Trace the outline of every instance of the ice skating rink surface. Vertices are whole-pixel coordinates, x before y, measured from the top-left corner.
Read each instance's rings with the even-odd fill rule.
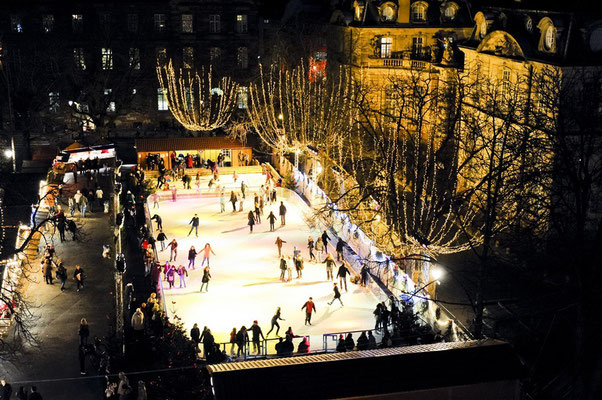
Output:
[[[200,292],[202,273],[202,253],[196,257],[196,269],[189,269],[185,288],[179,288],[179,278],[175,277],[175,288],[167,290],[167,282],[163,280],[167,310],[170,318],[179,317],[188,332],[196,322],[201,329],[205,326],[210,328],[217,342],[227,342],[232,328],[249,327],[257,319],[265,335],[270,328],[270,321],[277,307],[281,306],[280,336],[291,326],[296,336],[310,335],[312,348],[322,348],[322,333],[369,329],[374,327],[374,309],[378,299],[367,289],[347,281],[349,292],[342,291],[343,308],[338,302],[328,305],[333,296],[333,281],[326,280],[326,264],[309,262],[307,242],[309,234],[315,239],[323,232],[309,226],[310,209],[298,199],[278,199],[276,204],[265,206],[261,224],[254,226],[254,233],[249,233],[247,214],[253,206],[254,187],[263,184],[262,174],[244,175],[249,185],[243,211],[232,212],[231,202],[226,202],[226,213],[220,213],[220,197],[180,198],[175,202],[162,200],[159,208],[152,208],[152,200],[149,205],[151,215],[159,214],[163,221],[163,229],[169,241],[175,238],[179,244],[176,265],[188,265],[188,251],[192,245],[199,251],[209,242],[216,254],[211,256],[211,279],[208,292]],[[293,280],[284,283],[280,281],[279,259],[275,242],[278,236],[284,240],[283,255],[292,256],[295,245],[299,248],[305,261],[302,279],[296,279],[296,271],[291,263]],[[312,316],[312,326],[304,326],[305,312],[300,309],[311,295],[318,311]],[[233,187],[240,193],[240,179],[235,185],[232,176],[222,176],[220,180],[228,196]],[[193,232],[188,238],[189,222],[196,212],[200,220],[198,239]],[[277,208],[282,200],[287,208],[286,225],[281,227]],[[278,218],[275,231],[270,233],[267,218],[271,210]],[[168,249],[158,252],[161,263],[169,260],[170,253]],[[328,249],[336,259],[335,240],[332,236]],[[206,187],[205,178],[201,187]],[[273,331],[269,338],[276,337]]]

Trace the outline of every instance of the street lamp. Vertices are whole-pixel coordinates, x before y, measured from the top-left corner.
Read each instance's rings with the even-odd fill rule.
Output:
[[[8,149],[4,150],[4,156],[7,158],[11,158],[13,157],[13,153],[11,149]]]
[[[4,150],[4,156],[12,160],[12,166],[13,172],[16,172],[16,161],[15,152],[14,139],[11,135],[11,144],[10,142],[11,147],[7,149]]]

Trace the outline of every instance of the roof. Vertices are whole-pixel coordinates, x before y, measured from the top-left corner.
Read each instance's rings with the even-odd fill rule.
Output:
[[[509,344],[495,340],[443,343],[341,353],[332,353],[211,365],[207,367],[211,375],[216,399],[235,398],[251,393],[256,398],[315,399],[349,397],[401,392],[489,382],[517,380],[523,373],[522,364]],[[299,384],[307,380],[309,384]],[[349,379],[354,376],[362,379]]]
[[[190,138],[163,138],[141,139],[136,139],[135,145],[137,152],[150,152],[167,151],[186,150],[209,149],[222,149],[245,148],[250,147],[228,137],[192,137]]]

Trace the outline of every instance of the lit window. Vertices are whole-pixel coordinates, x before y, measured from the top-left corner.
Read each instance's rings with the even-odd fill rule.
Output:
[[[412,13],[412,21],[415,22],[423,22],[427,19],[425,18],[426,10],[426,6],[423,4],[415,4],[417,3],[413,4],[411,9]]]
[[[211,47],[210,50],[210,62],[214,64],[219,63],[221,58],[221,49],[218,47]]]
[[[456,8],[450,5],[445,8],[444,15],[447,19],[454,19],[454,18],[456,14]]]
[[[182,14],[181,28],[183,33],[193,33],[194,29],[193,24],[193,15],[189,14]]]
[[[210,33],[219,33],[221,30],[221,19],[220,15],[210,15],[209,18],[209,27]]]
[[[23,28],[22,21],[21,17],[17,15],[11,15],[11,28],[13,32],[17,33],[21,33],[23,32]]]
[[[127,26],[128,32],[133,33],[137,33],[138,31],[138,14],[128,14],[127,19]]]
[[[73,14],[72,17],[72,27],[73,33],[82,33],[83,31],[83,15],[81,14]]]
[[[553,50],[554,46],[555,46],[556,36],[556,32],[553,26],[551,26],[546,29],[545,34],[545,39],[544,43],[546,50]]]
[[[387,22],[393,21],[394,17],[394,10],[391,6],[387,5],[382,10],[382,19],[385,21],[389,21]]]
[[[104,89],[105,102],[107,105],[106,112],[111,113],[115,112],[116,111],[116,107],[115,103],[112,98],[112,89]]]
[[[49,96],[49,111],[53,113],[57,113],[59,110],[59,105],[60,107],[59,101],[60,99],[59,92],[50,92],[48,96]]]
[[[381,40],[380,44],[381,58],[389,58],[391,57],[392,47],[392,43],[393,39],[390,37],[382,37]]]
[[[484,20],[483,20],[480,25],[480,37],[483,38],[486,36],[487,32],[487,22]]]
[[[413,46],[412,48],[413,56],[418,58],[422,56],[423,54],[423,38],[421,37],[414,37],[413,40]]]
[[[140,70],[140,49],[138,48],[130,48],[129,51],[129,67],[135,70]]]
[[[45,14],[47,15],[43,15],[42,26],[44,33],[51,33],[54,29],[54,15],[50,14]]]
[[[73,51],[74,60],[76,69],[81,70],[86,70],[86,64],[85,60],[84,49],[82,48],[74,48]]]
[[[247,47],[239,47],[237,50],[237,63],[239,67],[239,68],[244,69],[248,68],[248,51]]]
[[[241,86],[243,87],[239,87],[237,97],[237,105],[239,109],[247,109],[248,107],[248,87]]]
[[[112,70],[113,68],[113,56],[112,49],[110,48],[102,48],[102,69],[105,70]]]
[[[169,110],[169,107],[167,99],[167,90],[162,88],[158,88],[157,91],[157,107],[158,111],[165,111]]]
[[[164,33],[166,29],[166,18],[165,14],[154,14],[154,28],[155,32],[162,33]]]
[[[183,50],[183,64],[184,68],[189,69],[193,68],[194,62],[194,49],[191,47],[184,47]]]
[[[240,15],[240,14],[236,16],[236,32],[239,33],[247,33],[248,31],[248,20],[247,15]]]

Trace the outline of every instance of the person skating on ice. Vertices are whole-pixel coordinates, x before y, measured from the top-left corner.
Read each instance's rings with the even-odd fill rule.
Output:
[[[313,251],[315,247],[314,240],[312,236],[309,236],[308,239],[308,244],[307,246],[309,250],[309,254],[310,260],[311,262],[313,260],[315,263],[316,259],[316,258],[313,252]]]
[[[340,237],[336,245],[337,259],[337,261],[339,261],[343,260],[343,256],[344,242]]]
[[[318,237],[315,244],[315,248],[318,253],[320,261],[321,262],[322,262],[324,253],[324,246],[321,238],[319,237]]]
[[[260,337],[262,341],[266,339],[265,338],[260,327],[259,328],[258,321],[254,319],[252,326],[248,329],[252,331],[252,337],[253,349],[258,355],[260,351]]]
[[[276,336],[278,336],[279,331],[280,327],[278,323],[278,319],[279,320],[285,321],[285,319],[281,318],[281,307],[277,307],[277,309],[271,320],[271,327],[267,334],[266,335],[267,338],[272,331],[273,331],[274,327],[276,327]]]
[[[329,237],[326,231],[325,230],[321,236],[324,247],[324,251],[327,252],[328,252],[328,247]]]
[[[279,214],[281,218],[281,224],[282,226],[286,225],[286,218],[285,218],[287,210],[282,201],[279,207]]]
[[[205,267],[203,271],[202,284],[200,290],[201,293],[203,291],[203,287],[205,287],[207,293],[208,291],[208,285],[211,278],[210,269],[208,265],[207,267]]]
[[[344,286],[344,288],[347,293],[347,283],[346,276],[351,273],[350,272],[348,268],[346,267],[345,263],[342,263],[339,267],[337,274],[337,278],[339,278],[341,290]]]
[[[280,279],[283,283],[285,280],[285,274],[287,270],[287,261],[285,256],[281,256],[280,261],[280,267],[281,273],[280,275]]]
[[[232,204],[233,213],[234,212],[236,212],[236,203],[238,200],[238,199],[234,191],[231,191],[230,200],[230,201]]]
[[[280,258],[282,254],[281,253],[283,243],[287,243],[278,236],[275,242],[276,245],[278,249],[278,255]]]
[[[226,212],[225,211],[226,201],[226,197],[223,188],[220,192],[220,213]]]
[[[270,226],[270,231],[274,231],[275,230],[274,225],[275,225],[276,217],[271,210],[270,213],[267,218],[269,222]]]
[[[239,200],[239,211],[244,211],[244,198],[242,194],[238,196]]]
[[[177,255],[177,250],[178,244],[176,240],[174,239],[169,243],[168,247],[170,247],[170,262],[175,261],[176,261]]]
[[[185,288],[186,286],[185,277],[189,276],[188,275],[187,271],[185,266],[181,265],[180,264],[177,270],[177,273],[179,277],[179,280],[180,288],[184,287]]]
[[[156,229],[161,231],[163,228],[162,223],[162,219],[158,214],[154,214],[151,220],[154,220],[156,224]]]
[[[295,257],[294,261],[297,274],[297,279],[303,278],[302,277],[302,272],[304,267],[303,262],[304,264],[304,261],[301,255],[299,254]]]
[[[189,223],[190,224],[192,225],[190,230],[188,234],[189,237],[192,232],[194,230],[195,230],[195,234],[198,239],[199,216],[195,213],[193,217]]]
[[[255,216],[253,212],[254,211],[249,211],[248,216],[248,223],[250,231],[248,232],[253,233],[253,227],[255,224]]]
[[[208,243],[207,242],[201,252],[203,253],[203,259],[201,267],[202,267],[206,264],[204,263],[207,262],[207,266],[210,266],[210,258],[211,254],[216,255],[212,249],[210,244]]]
[[[305,325],[311,325],[311,321],[312,313],[317,312],[317,310],[315,306],[315,304],[312,297],[309,297],[309,300],[302,306],[301,310],[305,309],[306,315],[305,321]]]
[[[157,236],[157,240],[160,242],[161,246],[161,251],[165,250],[166,246],[165,247],[165,242],[167,239],[166,235],[165,234],[161,229],[159,233]]]
[[[292,268],[291,263],[295,261],[292,261],[290,256],[288,257],[287,258],[287,277],[286,281],[289,282],[292,280]]]
[[[322,262],[326,264],[327,280],[332,280],[333,278],[333,270],[335,266],[335,262],[333,256],[329,253],[326,258],[326,259]]]
[[[333,288],[334,296],[332,300],[327,304],[332,305],[333,302],[338,299],[341,304],[341,306],[344,306],[342,301],[340,292],[336,282],[334,283],[333,284]]]
[[[188,259],[189,261],[188,268],[192,267],[192,269],[195,269],[195,259],[198,253],[196,251],[194,246],[191,246],[188,255]]]

